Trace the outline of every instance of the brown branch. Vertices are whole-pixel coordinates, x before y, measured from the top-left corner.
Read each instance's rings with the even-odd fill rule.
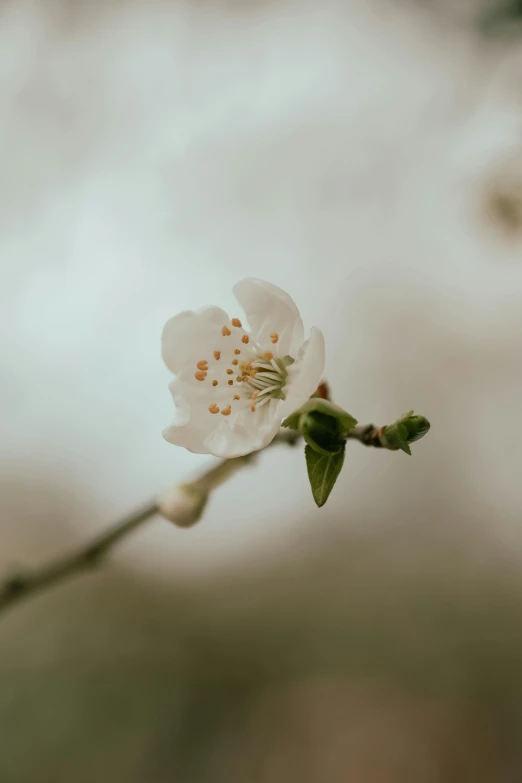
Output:
[[[32,595],[41,592],[74,576],[98,566],[113,547],[129,534],[160,513],[157,501],[153,501],[143,508],[120,521],[76,551],[55,560],[40,569],[16,574],[5,580],[0,588],[0,613]],[[193,482],[197,487],[209,493],[230,478],[237,470],[254,461],[257,452],[242,457],[224,460],[209,469]],[[299,439],[299,434],[287,431],[279,434],[270,445],[281,443],[294,446]]]
[[[0,588],[0,613],[33,595],[43,591],[72,577],[96,567],[121,540],[160,513],[157,501],[153,501],[138,511],[123,519],[76,551],[55,560],[40,569],[27,572],[21,572],[5,580]],[[260,452],[257,452],[233,459],[226,459],[206,471],[192,483],[205,492],[209,493],[227,480],[244,466],[254,461]],[[382,436],[384,428],[377,428],[372,425],[357,425],[347,436],[368,446],[383,447]],[[269,445],[285,444],[292,446],[298,443],[300,436],[297,432],[283,429]]]
[[[385,426],[377,427],[371,424],[367,425],[358,425],[349,432],[347,438],[357,440],[364,445],[379,448],[386,448],[396,450],[396,448],[387,443],[384,438],[384,434]]]

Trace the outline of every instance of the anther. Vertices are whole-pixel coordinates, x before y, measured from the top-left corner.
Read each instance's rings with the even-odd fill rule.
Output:
[[[232,406],[228,405],[223,409],[221,410],[221,414],[225,416],[226,416],[230,415],[231,411],[231,407]]]
[[[249,406],[251,412],[255,412],[256,406],[254,402],[251,402]]]
[[[215,360],[219,360],[221,355],[221,352],[217,350],[215,350],[213,355],[214,355]]]
[[[218,407],[216,403],[213,403],[207,407],[210,413],[215,414],[219,413],[220,412],[220,408]]]
[[[259,390],[254,390],[251,396],[253,400],[254,399],[257,398],[259,394]]]
[[[208,363],[206,360],[202,360],[197,362],[197,369],[201,371],[206,371],[208,368]]]
[[[237,366],[239,364],[239,360],[235,359],[230,363],[234,366]]]
[[[199,371],[195,373],[194,376],[198,381],[204,381],[207,376],[207,372],[201,371]]]
[[[266,360],[270,362],[273,357],[273,353],[269,351],[266,351],[263,355]]]
[[[240,355],[241,351],[240,349],[236,348],[235,350],[234,348],[234,352],[236,355]]]
[[[232,375],[234,371],[230,368],[229,367],[226,371],[226,372],[228,375]]]
[[[240,396],[236,394],[236,395],[233,396],[233,400],[240,400]]]
[[[229,380],[228,383],[229,386],[232,386],[234,382],[233,380]]]
[[[237,318],[233,318],[231,322],[234,327],[242,328],[242,324],[241,321]]]
[[[223,326],[222,330],[222,334],[223,336],[227,336],[231,335],[231,331],[227,326]]]
[[[212,383],[212,384],[214,387],[218,385],[218,381],[217,380],[213,380]]]
[[[270,334],[270,338],[272,343],[275,344],[277,343],[279,339],[279,335],[275,332]]]
[[[245,334],[246,335],[243,335],[241,339],[242,341],[242,343],[247,344],[249,343],[249,336]]]

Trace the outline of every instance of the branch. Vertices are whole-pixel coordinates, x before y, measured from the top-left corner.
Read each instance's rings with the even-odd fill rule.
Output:
[[[384,435],[385,426],[377,427],[372,424],[367,425],[356,425],[348,434],[347,439],[353,439],[358,441],[364,445],[379,448],[389,448],[383,437]]]
[[[40,569],[25,573],[21,572],[5,580],[0,588],[0,613],[32,595],[39,593],[74,576],[97,567],[115,545],[132,532],[154,517],[161,513],[158,502],[153,501],[143,508],[120,521],[104,533],[96,537],[78,550],[55,560]],[[254,461],[258,453],[254,453],[241,457],[225,460],[207,470],[192,485],[208,494],[227,480],[244,466]],[[294,446],[299,439],[299,434],[290,432],[281,432],[270,445],[281,443]],[[171,521],[176,522],[173,517],[169,517]]]
[[[96,537],[76,551],[55,560],[40,569],[29,572],[22,572],[5,580],[0,588],[0,613],[29,597],[81,573],[97,567],[120,541],[154,517],[161,514],[159,501],[153,501],[143,508],[118,522],[106,532]],[[209,469],[188,486],[199,490],[207,496],[244,466],[253,462],[260,452],[256,452],[237,458],[224,460]],[[385,427],[377,428],[372,425],[363,426],[359,425],[351,430],[347,437],[370,446],[391,448],[382,440]],[[301,439],[299,433],[291,430],[282,430],[269,446],[280,444],[294,445]],[[181,526],[186,526],[186,519],[169,514],[167,518]]]

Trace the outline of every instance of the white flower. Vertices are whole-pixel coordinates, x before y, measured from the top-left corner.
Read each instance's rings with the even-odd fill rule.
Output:
[[[307,342],[303,342],[304,330],[298,309],[290,297],[278,287],[259,279],[247,278],[236,284],[233,290],[248,319],[250,331],[236,318],[231,318],[221,308],[211,307],[198,312],[186,311],[174,317],[165,324],[162,339],[162,355],[167,366],[176,376],[169,386],[176,406],[176,419],[163,433],[166,440],[196,453],[207,453],[226,458],[238,457],[263,448],[273,439],[279,430],[282,419],[296,410],[315,392],[322,376],[325,359],[324,339],[320,330],[314,327]]]

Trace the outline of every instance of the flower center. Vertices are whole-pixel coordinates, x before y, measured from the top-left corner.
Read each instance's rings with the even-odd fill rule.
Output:
[[[294,361],[289,355],[282,358],[275,357],[273,351],[265,351],[244,331],[240,319],[234,318],[227,324],[222,327],[221,334],[226,340],[227,350],[213,350],[212,359],[202,359],[197,362],[194,376],[198,381],[209,383],[215,390],[216,400],[208,406],[209,413],[227,416],[248,406],[250,411],[254,412],[271,399],[284,399],[283,389],[287,383],[288,367]],[[278,343],[279,337],[275,331],[269,335],[273,347]]]

